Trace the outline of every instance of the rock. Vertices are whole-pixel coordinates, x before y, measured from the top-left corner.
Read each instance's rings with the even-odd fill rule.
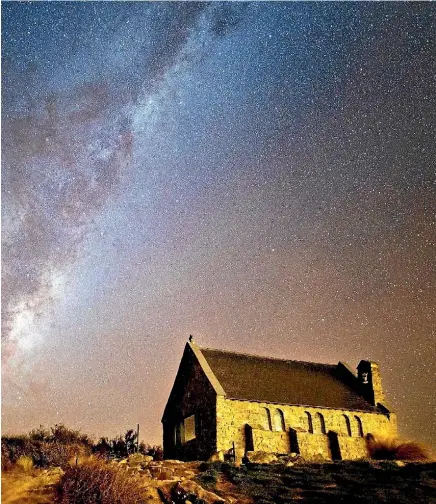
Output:
[[[135,453],[135,454],[130,455],[127,460],[128,465],[131,467],[139,467],[146,468],[152,461],[153,463],[153,457],[145,455],[139,453]]]
[[[289,461],[284,465],[287,467],[292,467],[296,464],[294,462],[290,461]]]
[[[129,456],[128,459],[129,462],[140,463],[148,463],[152,461],[153,461],[153,457],[149,455],[144,455],[140,453],[134,453]]]
[[[223,451],[218,451],[216,452],[215,452],[209,457],[208,462],[224,462],[224,455]]]
[[[173,459],[166,459],[164,462],[168,464],[183,464],[184,462],[179,460]]]
[[[162,480],[169,480],[173,478],[174,474],[172,470],[168,469],[163,469],[165,470],[160,471],[158,475],[157,474],[157,479]]]
[[[159,493],[163,501],[169,503],[181,504],[184,503],[188,496],[188,494],[184,488],[182,487],[180,482],[175,483],[177,484],[172,483],[164,485],[159,488]]]
[[[149,466],[149,470],[152,477],[152,478],[159,479],[159,475],[161,474],[162,470],[163,469],[159,466]]]
[[[396,460],[394,461],[397,466],[399,467],[403,467],[407,464],[404,461],[400,460]]]
[[[184,481],[182,486],[183,490],[190,494],[194,494],[198,499],[202,499],[206,504],[225,503],[225,500],[221,497],[214,493],[206,490],[202,488],[199,484],[191,480],[186,480],[188,481]]]
[[[266,464],[278,462],[278,459],[276,455],[272,453],[269,453],[261,451],[248,451],[246,454],[246,458],[247,458],[249,462],[253,463]]]
[[[295,458],[299,457],[299,454],[298,454],[294,452],[293,451],[290,455],[291,458]]]
[[[193,471],[187,470],[189,471],[184,471],[183,473],[183,477],[187,478],[185,479],[190,479],[194,477],[195,477],[196,473]]]

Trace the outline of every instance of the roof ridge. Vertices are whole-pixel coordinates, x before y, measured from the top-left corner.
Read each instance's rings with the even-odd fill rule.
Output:
[[[337,364],[322,363],[310,361],[306,361],[293,359],[283,359],[276,357],[264,356],[256,354],[224,350],[214,348],[206,347],[199,347],[200,351],[207,350],[240,356],[251,357],[259,358],[267,360],[271,360],[283,362],[293,362],[305,364],[314,364],[324,366],[328,366],[333,368],[337,367]]]

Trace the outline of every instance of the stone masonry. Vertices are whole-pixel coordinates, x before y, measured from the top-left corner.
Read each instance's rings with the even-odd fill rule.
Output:
[[[252,450],[256,450],[285,454],[294,451],[290,441],[289,429],[295,429],[298,442],[300,455],[308,460],[318,458],[331,459],[327,432],[331,431],[337,433],[342,459],[357,459],[367,456],[365,440],[363,436],[368,433],[395,436],[397,432],[396,415],[391,414],[389,419],[385,414],[309,407],[271,404],[233,400],[222,397],[217,397],[216,411],[217,415],[217,450],[227,451],[235,443],[236,450],[241,454],[245,453],[246,439],[246,424],[252,426],[254,446]],[[280,409],[283,413],[285,421],[285,430],[270,430],[266,418],[266,409],[270,409],[271,416],[275,409]],[[317,413],[321,413],[324,417],[326,433],[322,433],[319,425],[315,421]],[[307,411],[311,414],[313,421],[313,433],[309,432]],[[349,435],[344,415],[350,419],[351,435]],[[362,433],[360,433],[356,417],[360,418],[362,426]]]
[[[370,361],[361,361],[355,374],[346,364],[330,365],[273,359],[208,349],[200,349],[191,339],[187,344],[163,417],[165,458],[177,458],[187,460],[206,459],[214,452],[234,453],[241,458],[249,451],[261,451],[279,454],[299,453],[305,460],[359,459],[367,456],[365,434],[397,436],[397,417],[386,405],[378,364]]]

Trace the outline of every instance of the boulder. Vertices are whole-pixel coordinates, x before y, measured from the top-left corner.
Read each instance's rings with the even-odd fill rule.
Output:
[[[175,483],[166,483],[159,487],[159,493],[164,503],[169,503],[181,504],[198,499],[203,501],[207,504],[225,503],[226,501],[215,493],[207,491],[193,481],[184,481],[183,483],[179,482]]]
[[[129,465],[146,465],[153,461],[153,457],[152,456],[144,455],[139,453],[135,453],[130,455],[127,460]]]
[[[187,479],[192,479],[197,474],[193,471],[189,470],[183,472],[183,477],[185,477]]]
[[[261,451],[247,451],[246,456],[247,460],[252,463],[264,464],[277,463],[278,461],[278,457],[274,454]]]
[[[185,492],[189,494],[194,494],[198,499],[202,499],[206,504],[225,503],[225,500],[221,497],[214,493],[206,490],[197,483],[191,480],[186,480],[188,481],[184,481],[182,487]]]
[[[170,469],[162,469],[157,476],[157,479],[162,480],[170,480],[173,478],[174,474],[174,472]]]

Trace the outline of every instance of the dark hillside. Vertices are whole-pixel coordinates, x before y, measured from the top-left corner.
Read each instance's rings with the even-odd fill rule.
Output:
[[[203,486],[225,497],[229,495],[241,502],[252,502],[260,504],[276,504],[296,502],[304,504],[351,504],[377,504],[381,503],[410,504],[425,504],[436,503],[436,464],[387,462],[347,462],[316,464],[297,464],[290,467],[274,465],[248,464],[240,467],[217,463],[200,465],[203,472],[196,478]]]

